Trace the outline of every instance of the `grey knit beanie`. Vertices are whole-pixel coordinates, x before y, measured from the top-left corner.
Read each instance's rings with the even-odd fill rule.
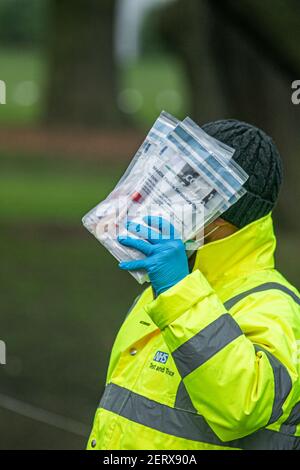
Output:
[[[282,164],[280,155],[276,146],[272,139],[264,132],[256,127],[241,121],[231,119],[229,120],[222,120],[205,124],[202,129],[208,134],[235,149],[235,153],[233,159],[245,170],[249,177],[245,184],[245,188],[248,192],[243,196],[220,217],[240,228],[268,214],[273,208],[278,198],[280,188],[282,181]]]

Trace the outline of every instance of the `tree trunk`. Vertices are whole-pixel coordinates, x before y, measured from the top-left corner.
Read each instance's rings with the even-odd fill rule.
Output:
[[[212,45],[209,39],[213,36],[213,20],[210,7],[204,1],[198,0],[178,0],[169,6],[162,12],[159,25],[160,34],[170,52],[177,55],[183,63],[190,92],[190,116],[200,124],[213,119],[225,111],[223,98],[219,90],[218,70],[213,56]]]
[[[51,124],[58,125],[98,126],[112,127],[118,125],[121,119],[116,103],[116,78],[114,58],[113,31],[116,0],[74,0],[70,2],[66,0],[51,0],[52,14],[52,35],[49,46],[49,72],[50,80],[48,89],[46,113],[46,121]]]

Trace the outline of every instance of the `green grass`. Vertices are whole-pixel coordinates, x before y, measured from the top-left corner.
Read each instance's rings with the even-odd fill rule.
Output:
[[[136,125],[142,128],[149,127],[162,109],[183,117],[188,113],[189,101],[188,88],[183,68],[178,61],[168,56],[156,56],[140,60],[136,63],[123,66],[120,70],[119,92],[129,89],[134,91],[139,95],[141,102],[137,110],[129,116]],[[29,50],[7,49],[0,48],[0,79],[6,81],[7,91],[7,105],[0,105],[0,123],[11,125],[27,125],[39,122],[44,110],[45,89],[50,78],[47,66],[47,57],[44,51]],[[36,89],[38,96],[34,103],[25,105],[20,102],[20,85],[24,82],[30,82]],[[28,98],[28,89],[24,96]]]
[[[123,87],[137,90],[142,97],[142,103],[141,107],[136,113],[132,115],[134,121],[138,126],[151,124],[163,108],[164,109],[180,118],[184,117],[188,114],[190,98],[188,92],[188,87],[184,70],[180,63],[176,60],[168,56],[155,56],[151,58],[143,59],[136,63],[129,66],[123,70],[123,79],[122,83]]]
[[[94,206],[108,195],[121,175],[124,168],[120,165],[111,166],[94,163],[86,164],[77,160],[62,160],[57,157],[45,159],[41,157],[33,158],[16,155],[0,156],[0,209],[2,221],[32,222],[71,223],[79,225],[83,215]]]
[[[90,425],[103,388],[110,352],[114,338],[130,304],[141,288],[131,276],[119,270],[116,261],[81,225],[81,216],[105,196],[112,188],[122,172],[121,165],[110,166],[55,158],[32,157],[23,155],[2,155],[0,159],[0,198],[1,204],[0,239],[2,251],[0,267],[1,301],[1,329],[0,338],[7,343],[7,365],[0,368],[1,392],[39,407],[77,420]],[[0,420],[1,448],[81,448],[85,446],[87,435],[84,439],[4,410],[0,407]]]
[[[6,105],[0,105],[0,122],[11,125],[26,125],[38,121],[43,111],[43,99],[46,75],[45,58],[41,52],[28,50],[0,49],[0,79],[6,82]],[[25,104],[19,101],[22,93],[20,89],[20,85],[25,82],[29,82],[35,87],[38,94],[35,101],[30,104]],[[28,95],[28,89],[23,94]]]
[[[131,276],[120,271],[110,254],[81,226],[81,217],[94,205],[107,195],[123,171],[120,165],[111,166],[54,158],[33,157],[22,155],[2,155],[0,159],[0,241],[3,254],[0,265],[1,301],[1,329],[0,338],[7,343],[8,364],[0,369],[1,392],[34,405],[78,420],[90,425],[103,387],[110,351],[114,337],[130,303],[141,288]],[[0,432],[2,437],[0,448],[82,448],[87,438],[81,438],[5,411],[0,406]],[[118,285],[118,297],[114,294]]]
[[[0,367],[1,392],[39,407],[85,423],[90,426],[103,389],[110,351],[117,331],[133,299],[141,289],[130,275],[119,270],[117,264],[95,239],[82,229],[81,234],[36,229],[32,226],[4,226],[0,224],[1,257],[0,270],[1,296],[1,339],[7,343],[7,365]],[[83,448],[87,438],[81,438],[65,432],[60,432],[50,427],[5,411],[0,408],[0,427],[1,439],[0,448],[41,448]]]

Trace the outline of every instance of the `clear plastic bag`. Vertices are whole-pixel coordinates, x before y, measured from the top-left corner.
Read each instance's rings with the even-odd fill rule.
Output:
[[[175,117],[168,113],[163,110],[160,115],[157,119],[140,147],[131,161],[128,167],[117,184],[116,188],[123,184],[126,179],[130,175],[131,179],[134,177],[140,178],[139,177],[144,170],[144,165],[152,151],[154,146],[156,147],[163,143],[168,134],[175,128],[179,121]]]
[[[245,192],[243,186],[248,176],[232,159],[234,150],[210,137],[189,118],[181,122],[163,112],[157,120],[123,176],[115,188],[106,199],[89,212],[83,219],[83,224],[119,261],[124,260],[140,259],[144,257],[140,252],[123,246],[117,240],[117,235],[127,236],[126,221],[133,220],[144,224],[143,217],[149,215],[160,215],[172,223],[190,251],[197,249],[203,242],[203,229],[240,198]],[[130,272],[141,283],[148,280],[146,272]]]
[[[132,159],[129,165],[111,193],[107,196],[105,200],[89,211],[82,219],[83,224],[92,234],[96,236],[96,228],[100,220],[104,217],[109,214],[109,211],[118,211],[118,206],[126,201],[128,195],[132,193],[135,183],[142,179],[150,163],[150,157],[154,147],[156,148],[163,143],[169,132],[175,128],[179,121],[169,113],[162,111],[154,123],[143,142]],[[127,253],[121,246],[119,251],[116,246],[116,251],[122,256]],[[104,243],[101,236],[101,243]],[[124,258],[116,258],[120,260]]]

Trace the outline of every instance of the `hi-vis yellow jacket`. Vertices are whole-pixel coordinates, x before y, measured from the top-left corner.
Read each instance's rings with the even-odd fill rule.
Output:
[[[105,390],[96,413],[93,427],[88,443],[88,449],[157,449],[161,450],[232,449],[300,449],[300,295],[274,268],[275,238],[270,214],[226,238],[206,245],[198,251],[193,272],[176,285],[154,299],[151,288],[146,289],[127,316],[119,332],[112,350]]]

